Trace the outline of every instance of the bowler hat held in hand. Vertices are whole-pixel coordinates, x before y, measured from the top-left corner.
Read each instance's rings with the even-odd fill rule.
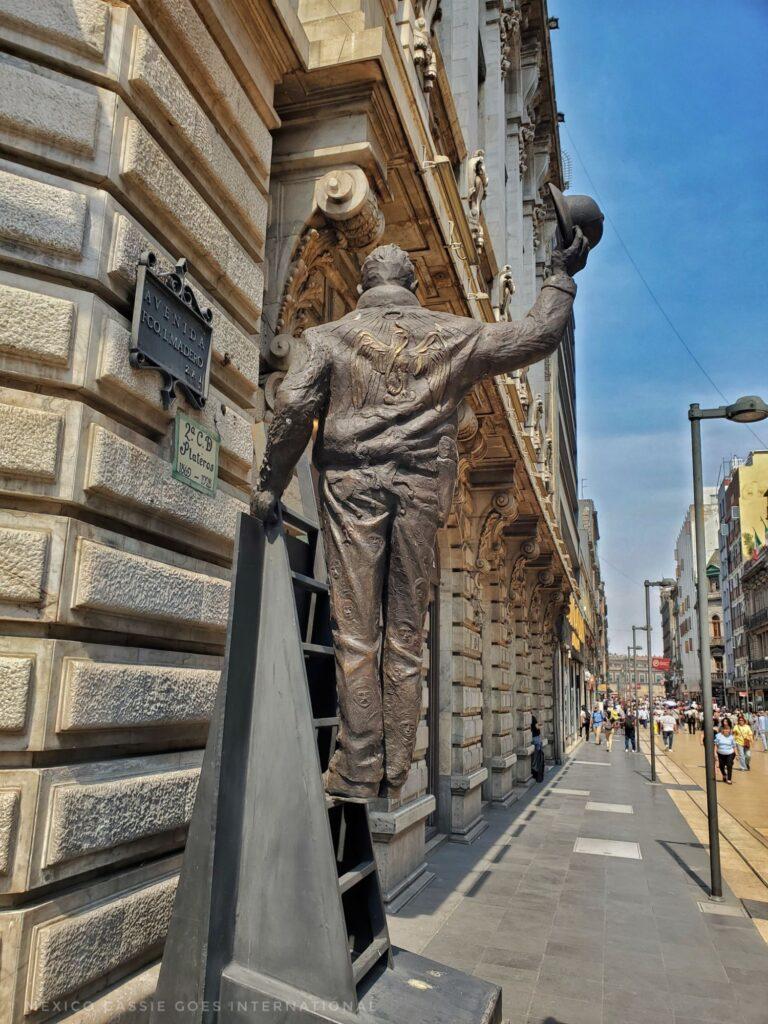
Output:
[[[553,201],[563,244],[566,248],[574,240],[574,229],[578,226],[589,243],[590,249],[594,249],[602,238],[604,216],[595,200],[585,195],[565,195],[550,181],[549,186]]]

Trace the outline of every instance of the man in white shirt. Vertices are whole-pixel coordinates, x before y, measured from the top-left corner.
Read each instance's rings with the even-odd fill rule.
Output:
[[[666,749],[671,752],[673,745],[673,737],[677,727],[677,720],[670,708],[661,715],[660,722],[660,726]]]
[[[761,740],[764,752],[768,752],[768,716],[763,708],[757,712],[755,724],[757,736]]]

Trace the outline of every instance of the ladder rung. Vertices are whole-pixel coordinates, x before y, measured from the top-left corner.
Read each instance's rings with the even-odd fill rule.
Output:
[[[359,984],[362,979],[388,949],[390,944],[388,938],[385,936],[376,939],[359,955],[352,965],[355,984]]]
[[[329,657],[334,657],[334,650],[332,646],[307,643],[302,644],[303,651],[305,655],[315,655]]]
[[[294,583],[307,590],[317,593],[328,593],[328,585],[325,581],[318,580],[294,571],[291,574]]]
[[[339,887],[342,894],[373,873],[375,869],[375,863],[372,859],[363,862],[355,868],[340,876],[339,881]]]
[[[337,725],[338,727],[339,721],[338,715],[334,717],[317,718],[313,719],[313,725],[315,729],[332,727]]]
[[[309,533],[316,534],[320,531],[317,523],[310,520],[292,509],[288,509],[285,505],[281,506],[283,520],[291,525],[302,529]]]

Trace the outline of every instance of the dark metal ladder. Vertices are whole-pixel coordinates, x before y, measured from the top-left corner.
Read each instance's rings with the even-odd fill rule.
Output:
[[[321,771],[325,771],[335,750],[339,723],[336,687],[335,661],[331,630],[330,601],[320,534],[317,524],[293,511],[283,507],[282,514],[308,686]],[[372,843],[366,801],[327,797],[328,816],[335,856],[353,976],[357,990],[378,965],[384,967],[391,963],[391,948]]]

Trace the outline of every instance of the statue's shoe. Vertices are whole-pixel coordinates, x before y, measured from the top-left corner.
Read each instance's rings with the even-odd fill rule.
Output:
[[[323,775],[323,781],[326,792],[330,795],[365,799],[379,796],[379,782],[354,782],[345,779],[332,769],[328,769]]]
[[[387,780],[383,780],[380,786],[378,795],[382,798],[394,799],[399,797],[403,785],[405,780],[399,784],[395,784]]]

